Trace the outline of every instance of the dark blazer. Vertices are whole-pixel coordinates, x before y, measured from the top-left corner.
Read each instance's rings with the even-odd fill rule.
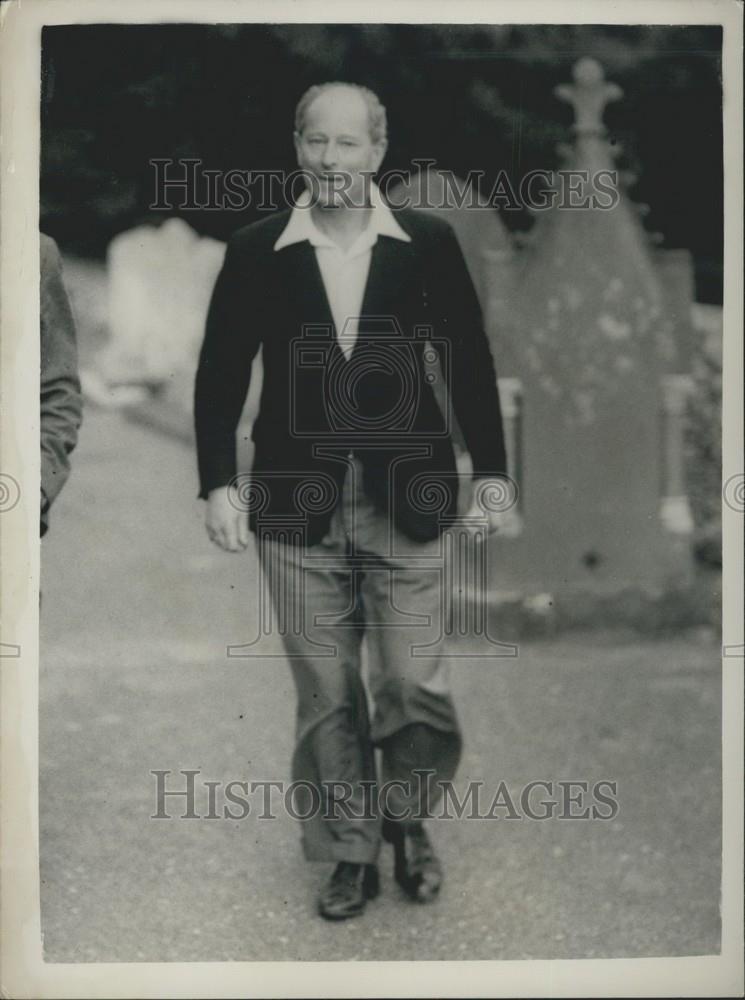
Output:
[[[44,535],[48,527],[48,511],[69,475],[69,456],[76,444],[82,416],[82,399],[77,364],[77,350],[75,330],[72,314],[62,278],[61,258],[55,240],[40,233],[40,426],[41,448],[41,500],[40,533]]]
[[[403,208],[395,213],[399,225],[412,237],[409,243],[381,234],[374,245],[355,347],[348,361],[340,348],[314,249],[307,240],[274,252],[273,245],[289,221],[289,209],[238,230],[231,239],[212,295],[195,383],[195,422],[201,497],[230,482],[236,473],[236,430],[247,394],[253,358],[263,348],[264,378],[259,410],[252,433],[255,449],[248,504],[251,530],[270,531],[301,523],[308,544],[323,538],[339,498],[350,451],[362,460],[364,491],[406,536],[424,541],[438,536],[443,518],[454,515],[457,499],[456,466],[447,412],[438,405],[432,385],[443,377],[477,477],[506,475],[506,461],[496,376],[476,293],[452,228],[438,217]]]

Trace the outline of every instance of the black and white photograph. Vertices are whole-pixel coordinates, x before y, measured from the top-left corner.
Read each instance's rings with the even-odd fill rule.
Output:
[[[742,4],[667,4],[594,4],[594,16],[578,17],[572,5],[490,4],[467,10],[341,7],[296,4],[285,17],[249,3],[119,5],[13,2],[0,23],[3,61],[33,14],[35,114],[19,133],[11,72],[2,78],[3,206],[3,414],[0,517],[4,555],[3,683],[27,685],[7,729],[2,772],[11,784],[33,764],[20,835],[5,836],[4,952],[16,954],[2,996],[266,996],[739,995],[742,988],[742,137]],[[9,913],[21,873],[36,908],[33,920]],[[13,196],[19,148],[30,150],[23,211]],[[12,848],[22,843],[31,858],[14,870]],[[11,776],[10,742],[25,763]],[[273,968],[297,975],[291,989]]]

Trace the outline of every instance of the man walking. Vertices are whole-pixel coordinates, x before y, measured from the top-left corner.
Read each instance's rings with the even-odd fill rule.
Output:
[[[424,903],[437,895],[443,874],[422,819],[437,801],[438,784],[454,776],[461,750],[461,736],[439,642],[443,600],[443,526],[458,515],[457,473],[447,410],[440,406],[432,386],[443,377],[472,462],[474,480],[490,483],[507,474],[496,377],[476,295],[452,229],[438,218],[403,209],[394,214],[371,179],[382,163],[387,143],[385,110],[371,90],[336,81],[311,88],[298,103],[293,139],[308,188],[293,207],[242,229],[231,238],[211,302],[195,385],[195,417],[201,496],[207,500],[206,527],[211,540],[229,552],[244,550],[252,530],[299,698],[292,777],[318,789],[323,807],[302,825],[306,858],[337,863],[319,898],[319,913],[330,920],[358,915],[378,890],[377,861],[382,839],[393,845],[395,878],[410,898]],[[236,433],[258,347],[263,350],[264,384],[252,436],[255,448],[247,508],[236,502]],[[375,747],[381,750],[383,787],[382,816],[370,799],[376,786]],[[372,719],[360,671],[362,638],[367,640]]]

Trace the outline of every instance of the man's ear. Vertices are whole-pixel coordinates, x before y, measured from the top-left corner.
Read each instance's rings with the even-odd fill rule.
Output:
[[[297,159],[301,158],[300,157],[300,151],[301,133],[294,129],[293,134],[293,140]]]

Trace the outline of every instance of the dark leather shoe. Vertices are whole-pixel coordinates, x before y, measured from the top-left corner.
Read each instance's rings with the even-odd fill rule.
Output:
[[[379,890],[379,879],[377,866],[372,864],[359,864],[340,861],[320,895],[318,902],[318,910],[321,916],[329,920],[342,920],[359,915],[363,911],[368,900],[377,897]]]
[[[432,901],[438,895],[443,877],[442,868],[423,825],[419,822],[397,822],[384,817],[382,824],[382,834],[384,839],[393,845],[394,853],[394,875],[396,880],[403,889],[413,900],[423,903]]]

